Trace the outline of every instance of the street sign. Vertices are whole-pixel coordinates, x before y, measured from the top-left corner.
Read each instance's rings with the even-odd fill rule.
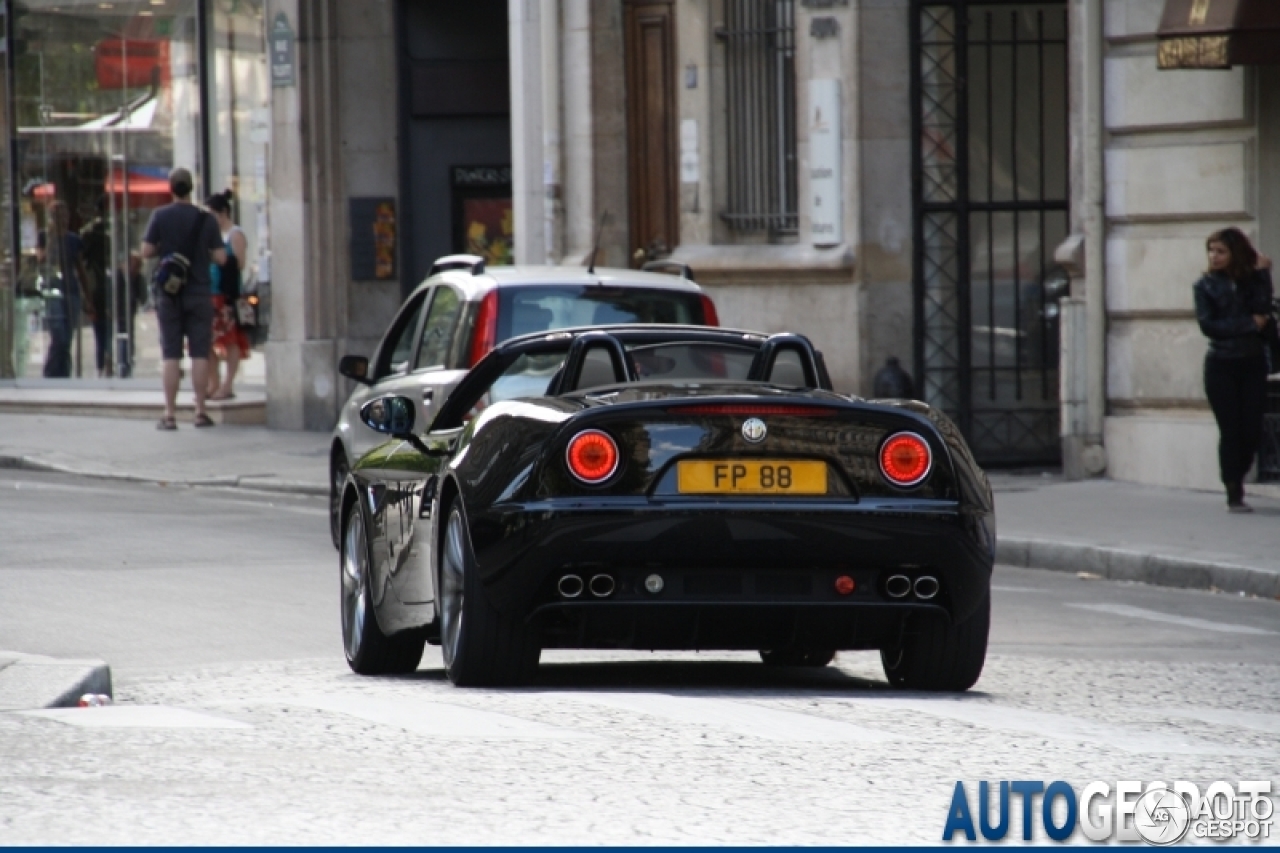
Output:
[[[295,85],[295,35],[284,12],[276,14],[270,35],[271,77],[273,87],[287,87]]]

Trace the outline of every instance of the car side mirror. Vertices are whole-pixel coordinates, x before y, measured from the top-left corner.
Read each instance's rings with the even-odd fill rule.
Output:
[[[369,361],[365,356],[345,355],[339,360],[338,367],[339,374],[362,384],[369,385],[373,382],[369,377]]]
[[[409,398],[400,396],[387,396],[368,401],[360,410],[361,419],[370,428],[378,432],[402,439],[412,436],[415,417],[415,405]]]

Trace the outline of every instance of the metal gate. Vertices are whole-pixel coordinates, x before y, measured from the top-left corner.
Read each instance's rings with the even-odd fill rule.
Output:
[[[1067,281],[1053,267],[1053,250],[1068,234],[1067,11],[1065,2],[1016,3],[957,0],[912,0],[912,42],[914,275],[916,379],[926,401],[953,416],[983,464],[1054,464],[1060,459],[1057,299]]]

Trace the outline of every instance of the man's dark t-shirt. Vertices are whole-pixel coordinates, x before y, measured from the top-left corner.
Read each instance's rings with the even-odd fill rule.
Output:
[[[215,217],[192,204],[175,202],[157,209],[152,213],[143,240],[156,246],[158,258],[176,252],[186,254],[194,250],[194,255],[187,258],[191,261],[189,288],[208,291],[210,287],[210,251],[223,248],[224,243]],[[193,247],[191,243],[195,219],[203,212],[205,221]]]

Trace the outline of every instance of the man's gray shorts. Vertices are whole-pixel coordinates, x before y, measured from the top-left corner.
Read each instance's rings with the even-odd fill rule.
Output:
[[[154,294],[163,360],[180,360],[183,355],[183,339],[187,339],[188,355],[193,359],[208,359],[211,347],[213,315],[212,296],[206,288],[193,288],[187,285],[175,297],[158,288]]]

